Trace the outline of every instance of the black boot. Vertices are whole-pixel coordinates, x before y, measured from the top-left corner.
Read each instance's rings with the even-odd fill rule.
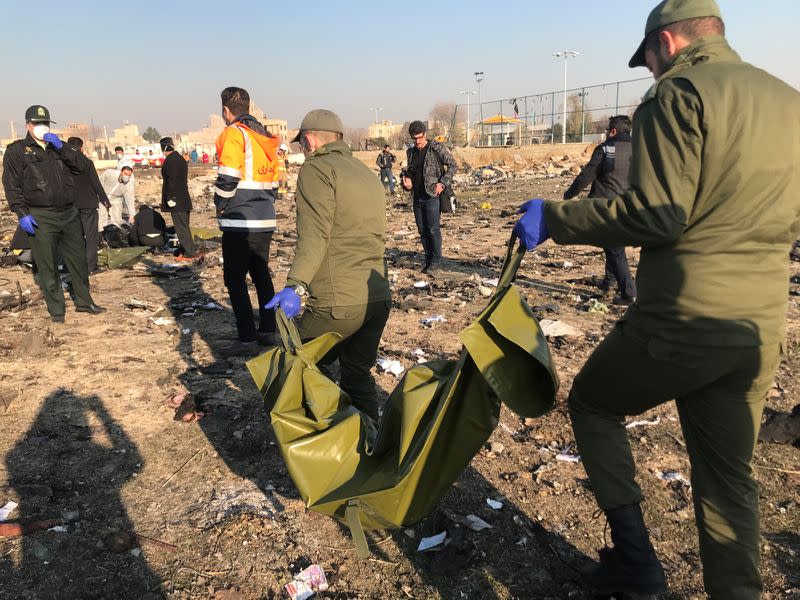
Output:
[[[619,593],[648,594],[658,594],[666,591],[665,575],[661,564],[656,556],[647,531],[639,504],[632,504],[605,511],[610,529],[613,547],[600,550],[600,564],[589,573],[588,581],[596,591],[607,594]]]

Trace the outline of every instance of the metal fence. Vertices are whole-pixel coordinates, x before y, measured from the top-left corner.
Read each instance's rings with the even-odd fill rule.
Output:
[[[486,147],[549,143],[574,142],[586,142],[599,139],[606,128],[610,116],[621,114],[631,115],[640,102],[643,95],[653,82],[652,78],[640,78],[582,87],[550,92],[489,101],[457,105],[449,128],[448,137],[453,144]],[[566,133],[562,134],[566,106]]]

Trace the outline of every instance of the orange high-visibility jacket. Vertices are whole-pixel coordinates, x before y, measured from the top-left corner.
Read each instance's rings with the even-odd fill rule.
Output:
[[[276,226],[274,203],[274,189],[278,184],[275,174],[275,160],[280,140],[263,132],[261,124],[251,117],[245,116],[224,129],[215,143],[219,159],[218,175],[214,188],[214,201],[217,208],[219,226],[222,231],[273,231]]]

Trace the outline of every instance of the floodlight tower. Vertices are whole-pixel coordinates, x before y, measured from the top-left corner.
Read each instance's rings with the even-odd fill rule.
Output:
[[[562,144],[566,143],[566,122],[567,100],[567,64],[568,58],[578,56],[580,52],[568,50],[559,51],[553,52],[553,56],[557,58],[564,58],[564,89],[563,110],[562,133]]]

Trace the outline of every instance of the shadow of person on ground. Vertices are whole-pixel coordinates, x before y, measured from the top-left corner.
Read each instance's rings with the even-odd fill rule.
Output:
[[[79,396],[61,389],[52,393],[44,402],[31,428],[7,455],[5,460],[11,488],[19,504],[19,522],[40,530],[29,533],[20,538],[5,538],[15,547],[10,554],[18,565],[8,573],[2,573],[1,598],[99,598],[142,599],[163,597],[160,580],[150,569],[142,554],[120,490],[142,467],[142,458],[136,446],[109,413],[98,396]],[[8,560],[0,569],[11,567]]]

